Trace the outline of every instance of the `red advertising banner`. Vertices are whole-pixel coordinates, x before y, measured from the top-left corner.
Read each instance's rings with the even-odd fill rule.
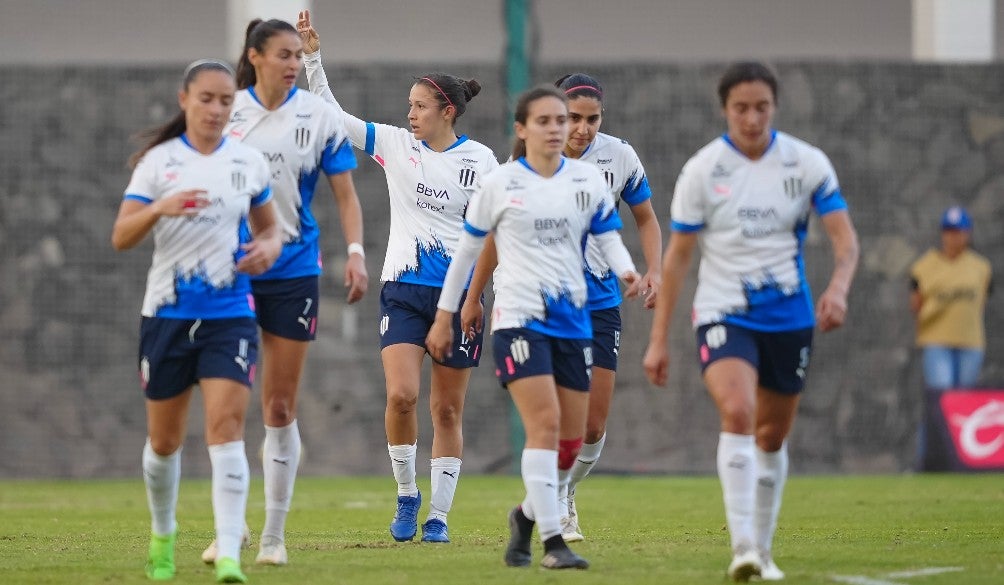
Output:
[[[940,409],[959,461],[967,467],[974,469],[1004,469],[1004,390],[966,390],[943,392],[940,397]]]

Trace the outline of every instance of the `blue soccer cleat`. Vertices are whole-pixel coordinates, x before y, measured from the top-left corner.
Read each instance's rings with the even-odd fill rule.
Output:
[[[399,495],[397,501],[397,511],[390,525],[390,532],[395,541],[402,542],[411,541],[415,536],[418,530],[417,517],[421,504],[421,494],[419,491],[416,496],[403,496]]]
[[[422,524],[422,531],[423,535],[421,541],[432,543],[450,543],[447,526],[443,521],[436,519],[431,519]]]

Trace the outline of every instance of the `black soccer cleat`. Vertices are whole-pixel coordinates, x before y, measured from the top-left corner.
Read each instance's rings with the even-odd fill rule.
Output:
[[[589,565],[588,561],[577,554],[568,548],[557,548],[546,553],[541,562],[542,567],[548,569],[587,569]]]
[[[504,559],[507,566],[512,567],[525,567],[530,565],[532,557],[530,548],[534,522],[526,518],[521,508],[517,506],[510,511],[508,518],[508,523],[510,531],[510,539],[506,549]]]

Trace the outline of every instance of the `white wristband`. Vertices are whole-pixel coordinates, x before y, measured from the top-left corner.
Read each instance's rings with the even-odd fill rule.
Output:
[[[347,245],[347,255],[358,254],[361,258],[365,259],[365,253],[364,248],[362,244],[357,242],[353,242]]]

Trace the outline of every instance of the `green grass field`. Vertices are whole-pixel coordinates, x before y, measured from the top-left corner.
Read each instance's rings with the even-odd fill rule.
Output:
[[[243,561],[251,584],[309,584],[314,583],[468,585],[539,583],[612,584],[722,584],[729,556],[719,485],[715,477],[591,477],[581,487],[577,500],[586,541],[573,548],[593,563],[589,571],[561,572],[506,568],[500,559],[507,536],[505,515],[524,493],[519,478],[505,476],[467,476],[462,479],[450,523],[452,545],[394,544],[386,530],[394,507],[394,485],[389,478],[300,478],[286,532],[291,565],[279,568],[253,566],[253,550],[245,551]],[[775,558],[791,583],[914,584],[1004,584],[1004,476],[986,475],[941,475],[793,477],[788,483],[775,548]],[[0,481],[0,583],[146,583],[143,568],[150,524],[141,478],[116,481]],[[212,570],[199,561],[199,553],[212,537],[209,481],[193,479],[182,484],[177,559],[179,584],[213,582]],[[263,522],[261,481],[252,484],[248,517],[254,533]],[[538,542],[534,561],[541,556]]]

